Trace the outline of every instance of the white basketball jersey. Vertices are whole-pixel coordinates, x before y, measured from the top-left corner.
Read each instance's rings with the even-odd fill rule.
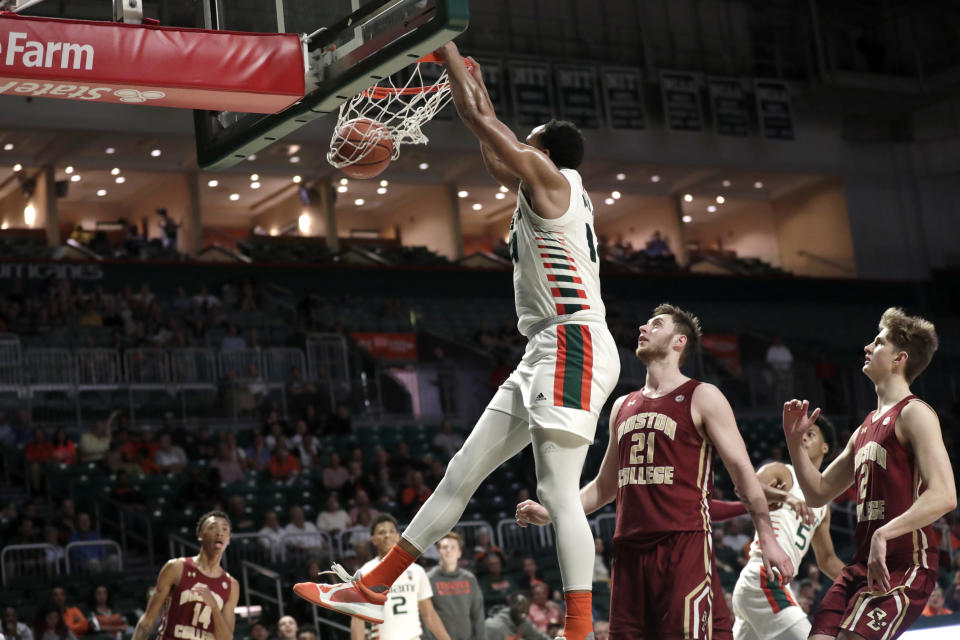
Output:
[[[802,559],[809,549],[811,544],[813,534],[823,521],[829,508],[825,506],[812,509],[816,521],[811,525],[805,524],[797,513],[789,507],[785,505],[769,515],[779,544],[791,559],[794,567],[799,567]],[[801,500],[806,500],[799,486],[793,466],[786,464],[794,481],[789,493]],[[750,546],[749,556],[751,562],[762,562],[762,558],[757,534]]]
[[[389,590],[389,596],[384,606],[384,623],[373,626],[372,640],[416,640],[423,634],[418,603],[433,596],[432,587],[424,569],[419,564],[412,564],[398,577]],[[380,563],[380,559],[375,558],[362,565],[360,572],[364,575]]]
[[[605,322],[605,311],[600,292],[598,242],[593,225],[593,207],[578,172],[571,169],[560,169],[570,185],[570,202],[564,214],[557,219],[543,219],[532,210],[522,189],[518,190],[517,206],[512,219],[509,248],[514,267],[515,302],[520,334],[528,337],[542,327],[542,323],[557,324],[565,321]]]

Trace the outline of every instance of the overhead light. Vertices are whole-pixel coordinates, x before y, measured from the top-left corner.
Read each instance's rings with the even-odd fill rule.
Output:
[[[99,189],[95,194],[99,197],[103,197],[107,195],[107,190],[103,189]]]
[[[253,189],[258,189],[261,187],[261,183],[256,181],[250,183],[250,188]]]
[[[71,175],[70,181],[73,182],[78,182],[82,179],[80,174],[76,174],[72,176]]]
[[[502,193],[506,193],[510,190],[505,186],[501,185],[498,190]]]
[[[655,175],[651,175],[650,180],[655,183],[659,182],[661,179],[659,175],[653,174]]]
[[[354,200],[354,204],[357,206],[361,206],[365,204],[365,200],[362,198],[358,198]]]
[[[348,187],[344,185],[342,185],[337,187],[337,191],[340,193],[344,193],[348,191]]]
[[[109,147],[105,149],[105,153],[109,155],[110,155],[114,154],[116,150],[112,147]]]
[[[7,222],[2,222],[4,223],[0,224],[0,229],[5,230],[9,228],[9,226]]]
[[[277,236],[279,232],[278,228],[276,227],[271,227],[269,231],[269,235],[272,236]],[[299,225],[299,220],[298,223]]]
[[[459,198],[465,198],[469,196],[469,192],[465,190],[460,190],[457,194]]]
[[[299,216],[298,221],[298,227],[301,233],[305,234],[309,232],[311,225],[312,221],[310,215],[305,212]]]
[[[716,197],[716,201],[718,204],[722,204],[726,201],[725,200],[724,196],[721,195]]]
[[[684,215],[682,218],[682,222],[687,223],[693,222],[692,221],[692,217],[688,215]]]
[[[24,209],[24,221],[28,226],[32,226],[36,220],[36,209],[32,203],[27,205]]]
[[[300,175],[297,175],[293,176],[292,181],[297,184],[298,184],[302,181],[302,177]]]
[[[475,203],[472,205],[472,209],[475,211],[480,211],[482,208],[482,204],[480,203]]]
[[[13,166],[13,170],[14,172],[18,172],[22,170],[23,166],[19,163],[18,163]]]
[[[712,213],[717,211],[717,207],[714,205],[710,205],[707,207],[707,211],[711,213]]]
[[[253,174],[251,174],[250,179],[251,182],[254,182],[259,181],[259,175],[255,173]]]
[[[121,172],[122,171],[118,168],[114,168],[111,170],[111,174],[115,176],[119,175]]]
[[[220,182],[216,179],[212,179],[208,181],[208,187],[213,188],[218,186]]]
[[[615,175],[617,181],[624,181],[626,177],[627,176],[623,173],[619,173]]]
[[[382,187],[387,187],[389,184],[388,180],[382,179],[379,184],[381,188]]]
[[[614,204],[615,200],[611,197],[609,197],[604,200],[605,204],[610,205]]]
[[[501,192],[499,192],[495,194],[495,198],[499,200],[505,199],[506,196],[507,195]]]
[[[421,162],[418,166],[419,169],[422,170],[426,170],[429,168],[429,164],[425,162]]]
[[[690,194],[685,194],[683,197],[684,201],[688,202],[692,202],[693,198],[694,197]]]
[[[11,151],[15,148],[14,144],[10,143],[6,143],[4,146],[4,151]]]
[[[383,187],[379,187],[377,190],[377,193],[381,195],[385,194],[388,192],[387,188]]]
[[[151,152],[151,156],[156,158],[161,156],[162,152],[160,149],[153,149]]]
[[[300,157],[298,156],[291,156],[289,159],[290,163],[294,163],[295,164],[300,162]]]
[[[121,184],[125,183],[126,179],[124,176],[118,176],[114,179],[117,184]]]
[[[230,195],[229,198],[231,201],[235,201],[239,200],[240,196],[238,195],[240,194],[234,193]]]
[[[762,189],[764,185],[763,182],[759,181],[756,181],[754,184],[754,188],[757,189]]]
[[[74,167],[72,166],[67,166],[65,169],[65,173],[69,175],[73,173],[74,171]]]
[[[611,197],[616,200],[620,199],[622,194],[618,191],[614,191],[611,193]]]
[[[731,182],[730,180],[723,180],[722,182],[722,186],[726,187],[730,187],[732,183]]]
[[[300,145],[296,144],[292,144],[288,146],[288,155],[293,155],[297,153],[298,153],[301,148]]]
[[[247,157],[247,161],[255,161],[257,157],[256,154],[251,154]]]
[[[347,185],[349,182],[350,181],[346,178],[341,178],[340,180],[340,184],[343,185]]]

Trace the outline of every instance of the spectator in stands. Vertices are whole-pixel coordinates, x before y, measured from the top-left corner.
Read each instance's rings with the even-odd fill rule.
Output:
[[[217,458],[210,465],[218,474],[220,481],[224,483],[229,484],[242,481],[244,477],[244,472],[241,464],[237,456],[236,449],[231,450],[231,446],[227,440],[219,442]]]
[[[263,407],[268,400],[268,390],[266,382],[260,373],[258,366],[254,363],[249,363],[246,380],[248,392],[253,399],[256,407]]]
[[[51,591],[50,598],[51,605],[55,608],[62,623],[71,631],[74,636],[79,637],[87,633],[88,629],[88,621],[79,607],[67,605],[66,592],[64,588],[59,586],[54,586]],[[37,632],[38,639],[42,640],[44,633]],[[48,632],[55,627],[48,624],[47,630]]]
[[[646,246],[644,251],[648,257],[654,258],[663,257],[671,257],[672,253],[666,240],[659,230],[655,230],[653,234],[647,242]]]
[[[611,577],[607,559],[605,556],[605,551],[604,544],[601,538],[595,537],[595,551],[593,577],[593,582],[610,582]]]
[[[793,372],[792,368],[793,358],[791,351],[783,342],[781,336],[776,336],[773,343],[768,349],[766,355],[766,361],[770,368],[772,374],[774,386],[774,404],[783,403],[786,399],[793,398]]]
[[[0,632],[5,640],[34,640],[33,631],[27,624],[19,621],[16,607],[12,606],[5,606],[2,611],[2,628],[0,628]]]
[[[258,620],[253,622],[249,630],[249,636],[250,640],[269,640],[270,637],[268,627],[262,622]]]
[[[70,560],[71,566],[83,567],[90,573],[99,573],[103,571],[117,572],[119,567],[119,558],[114,554],[108,555],[105,547],[101,545],[85,545],[70,550]],[[91,520],[89,514],[81,512],[77,517],[77,529],[67,538],[68,545],[75,542],[94,542],[102,540],[100,534],[91,529]]]
[[[264,516],[264,525],[258,532],[262,544],[271,551],[272,556],[276,557],[279,553],[282,547],[282,540],[283,530],[279,525],[279,521],[278,514],[272,510],[268,510]]]
[[[518,588],[529,593],[532,589],[532,585],[538,582],[546,583],[545,579],[538,567],[534,557],[529,555],[522,558],[522,572],[517,581]]]
[[[297,632],[296,640],[318,640],[316,633],[310,629],[304,629]]]
[[[269,467],[269,471],[272,478],[277,481],[286,482],[295,478],[299,473],[301,469],[299,460],[290,452],[285,443],[281,442],[276,449],[270,460]]]
[[[54,524],[58,529],[58,535],[60,543],[64,544],[69,536],[75,529],[75,520],[76,516],[75,507],[73,500],[69,498],[64,498],[61,503],[59,510],[55,518]]]
[[[742,554],[746,546],[752,539],[742,531],[741,524],[738,518],[733,518],[724,523],[722,543],[727,548],[732,550],[738,554]]]
[[[290,443],[285,431],[285,425],[278,418],[276,411],[270,411],[267,415],[263,430],[265,434],[265,440],[266,444],[271,450],[275,450],[282,441],[286,446],[290,447]]]
[[[7,420],[5,413],[0,410],[0,446],[11,450],[18,448],[24,444],[26,429]]]
[[[610,623],[605,620],[597,620],[594,624],[594,640],[610,640]]]
[[[39,610],[35,624],[34,637],[38,640],[77,640],[77,636],[73,632],[65,623],[61,613],[55,605],[51,604],[43,607]]]
[[[316,525],[319,530],[326,532],[338,532],[350,527],[352,523],[349,514],[342,507],[336,494],[332,493],[326,499],[325,510],[318,515]]]
[[[379,513],[372,505],[367,491],[360,489],[355,492],[353,500],[353,506],[349,512],[351,526],[368,526],[374,517]]]
[[[127,469],[121,468],[116,475],[116,480],[111,491],[111,497],[118,503],[127,509],[140,510],[144,510],[144,496],[130,481]]]
[[[462,538],[455,532],[450,532],[440,539],[437,544],[441,562],[427,573],[434,595],[434,607],[446,630],[452,640],[483,640],[485,636],[484,627],[484,607],[483,598],[479,584],[473,573],[459,567],[459,561],[462,555]]]
[[[326,424],[326,435],[348,435],[352,430],[352,419],[349,408],[346,403],[338,403],[334,414],[329,417]]]
[[[277,634],[278,640],[296,640],[298,631],[298,624],[292,616],[287,615],[280,618],[277,624]]]
[[[312,382],[304,381],[300,367],[294,367],[291,368],[290,379],[286,387],[287,396],[291,406],[291,411],[297,413],[302,413],[308,404],[312,402],[313,398],[316,393],[316,387]]]
[[[172,439],[172,435],[166,431],[160,434],[159,445],[153,457],[153,461],[161,471],[168,473],[176,473],[185,469],[189,463],[185,452],[182,447],[174,445]]]
[[[179,229],[181,225],[174,221],[168,214],[166,208],[159,208],[156,213],[161,216],[160,228],[162,232],[162,246],[166,249],[170,249],[176,251],[177,247],[177,238]]]
[[[128,627],[122,613],[113,610],[112,595],[107,586],[101,584],[94,587],[90,594],[89,607],[91,613],[89,621],[91,630],[103,633],[112,634],[115,640],[119,640]]]
[[[425,484],[423,473],[415,470],[410,472],[406,486],[401,490],[400,501],[401,508],[405,510],[406,514],[411,518],[416,514],[433,492],[429,486]]]
[[[954,612],[945,606],[944,597],[944,591],[938,583],[933,589],[924,609],[922,615],[926,617],[931,617],[943,615],[949,615]]]
[[[221,306],[221,302],[219,298],[209,292],[206,284],[201,284],[199,292],[193,299],[200,305],[201,309],[205,311],[212,310],[213,308]]]
[[[367,496],[374,495],[378,493],[375,480],[369,475],[365,473],[363,463],[356,460],[350,460],[347,466],[349,475],[349,478],[341,493],[344,495],[356,496],[357,492],[365,492]]]
[[[552,638],[541,632],[534,626],[529,618],[530,600],[522,593],[511,593],[507,600],[507,606],[495,607],[485,622],[485,640],[552,640]]]
[[[196,433],[192,440],[190,447],[194,458],[198,460],[213,460],[217,454],[218,448],[218,440],[212,433],[208,424],[201,422]]]
[[[309,469],[319,466],[320,461],[321,447],[319,442],[312,433],[305,431],[300,438],[296,446],[301,463],[302,468]],[[306,421],[300,420],[297,425],[302,425],[306,430]]]
[[[261,471],[269,467],[271,455],[270,448],[267,444],[263,435],[260,431],[254,431],[252,435],[252,442],[245,452],[246,461],[249,468],[254,471]]]
[[[462,447],[464,440],[462,436],[454,431],[453,425],[446,417],[441,424],[441,431],[434,438],[432,444],[437,451],[443,453],[448,460],[451,457]]]
[[[220,348],[222,353],[226,353],[242,351],[246,349],[247,345],[244,337],[240,335],[238,326],[234,324],[230,324],[227,330],[227,334],[222,338]]]
[[[334,490],[339,490],[349,481],[350,477],[349,471],[342,463],[340,455],[337,451],[331,451],[328,464],[323,470],[322,477],[323,487],[329,491]]]
[[[944,602],[945,606],[954,611],[960,611],[960,569],[953,570],[952,581],[945,595]]]
[[[120,413],[120,410],[116,410],[111,413],[106,422],[101,421],[97,421],[89,432],[84,433],[81,437],[79,445],[79,457],[81,462],[98,462],[102,460],[110,448],[111,438],[111,430],[113,422]]]
[[[228,503],[227,512],[230,517],[231,529],[232,533],[248,533],[254,530],[255,524],[247,509],[243,496],[235,495],[229,498]]]
[[[45,560],[48,570],[48,575],[54,575],[59,573],[59,567],[64,566],[65,552],[64,548],[60,543],[57,527],[51,526],[47,526],[43,528],[44,534],[44,542],[49,546],[45,551]]]
[[[500,555],[495,553],[487,553],[483,560],[485,571],[479,579],[485,601],[489,604],[503,604],[506,600],[507,595],[516,589],[516,585],[513,579],[502,572],[502,560]]]
[[[492,543],[490,531],[486,529],[481,529],[476,535],[474,548],[473,552],[475,561],[479,563],[483,561],[487,554],[492,553],[499,555],[502,554],[501,549]]]
[[[53,443],[48,440],[44,429],[37,426],[34,430],[33,440],[25,446],[24,456],[27,461],[30,485],[34,491],[38,492],[42,491],[44,475],[43,472],[45,464],[51,461],[54,447]]]
[[[544,583],[533,583],[531,593],[532,593],[529,614],[530,620],[536,628],[546,633],[550,626],[556,624],[562,624],[564,614],[561,606],[554,601],[549,599],[549,587]]]
[[[285,540],[288,546],[303,549],[318,549],[323,547],[323,540],[319,534],[319,530],[313,523],[306,520],[303,508],[299,506],[292,506],[289,513],[290,521],[284,528],[284,532]]]
[[[61,427],[56,430],[54,437],[51,458],[53,462],[71,465],[76,461],[77,454],[76,447],[73,441],[68,438],[65,429]]]
[[[18,521],[17,528],[17,533],[13,542],[20,545],[33,544],[40,542],[39,534],[36,529],[33,520],[28,518],[22,518]]]

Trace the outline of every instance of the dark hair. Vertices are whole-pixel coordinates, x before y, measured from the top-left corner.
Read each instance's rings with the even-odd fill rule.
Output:
[[[543,125],[538,135],[539,141],[549,152],[550,159],[560,168],[577,169],[582,162],[584,153],[584,137],[575,124],[569,121],[553,119]]]
[[[39,609],[35,619],[34,630],[35,628],[34,637],[40,638],[46,628],[46,616],[52,612],[56,612],[58,616],[58,621],[55,630],[56,634],[61,638],[65,638],[69,637],[69,630],[59,609],[55,604],[49,603]]]
[[[232,531],[232,522],[227,513],[219,510],[213,510],[202,515],[199,519],[196,526],[196,535],[199,536],[202,530],[204,522],[211,517],[221,518],[227,521]]]
[[[836,438],[836,429],[830,420],[821,414],[815,422],[821,433],[822,438],[829,448],[826,458],[828,459],[832,458],[837,445]]]
[[[683,365],[698,347],[702,333],[700,321],[695,315],[674,305],[667,303],[662,303],[653,310],[653,317],[664,314],[670,315],[673,320],[676,332],[686,336],[687,342],[680,356],[679,365]]]
[[[385,513],[381,513],[376,516],[371,523],[370,528],[370,535],[373,536],[377,526],[381,523],[386,522],[391,522],[399,530],[398,522],[393,516]]]
[[[108,585],[95,583],[90,593],[89,600],[89,606],[91,611],[96,615],[97,600],[96,595],[97,590],[101,587],[104,587],[107,591],[107,598],[106,605],[112,608],[112,592]]]

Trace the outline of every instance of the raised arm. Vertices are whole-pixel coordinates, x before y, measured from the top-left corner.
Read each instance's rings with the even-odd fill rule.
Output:
[[[179,582],[182,575],[182,559],[172,559],[167,562],[159,573],[156,588],[148,603],[143,615],[137,623],[133,636],[133,640],[147,640],[155,625],[156,621],[162,610],[165,602],[171,591]]]
[[[767,464],[758,471],[757,475],[771,511],[778,509],[785,505],[795,511],[807,525],[812,524],[815,520],[815,515],[805,501],[798,498],[789,492],[793,487],[793,477],[785,464],[778,462],[773,462]]]
[[[783,426],[789,452],[799,484],[808,505],[818,507],[826,505],[854,483],[854,436],[852,436],[844,449],[822,474],[812,463],[802,445],[803,434],[813,425],[820,412],[818,408],[808,416],[809,401],[792,400],[784,404],[783,415]]]
[[[817,564],[823,574],[827,575],[831,580],[835,580],[845,566],[836,554],[830,533],[831,511],[828,509],[823,520],[815,531],[811,540],[811,545],[814,552]]]
[[[695,420],[700,417],[707,437],[716,448],[735,485],[737,492],[746,504],[758,535],[765,567],[769,570],[774,567],[780,572],[784,585],[792,579],[795,569],[792,562],[779,546],[774,534],[764,493],[753,469],[742,438],[738,429],[732,409],[724,396],[713,384],[700,384],[693,393],[692,410]]]

